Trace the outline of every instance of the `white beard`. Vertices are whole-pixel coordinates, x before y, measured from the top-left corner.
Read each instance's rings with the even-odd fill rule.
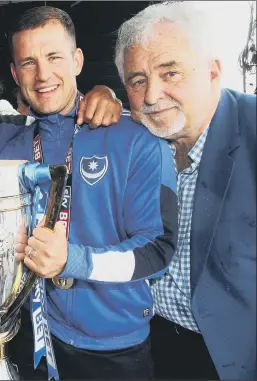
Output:
[[[169,125],[167,125],[167,120],[166,122],[165,118],[159,117],[151,118],[151,119],[145,115],[141,116],[141,121],[145,126],[152,134],[161,138],[169,138],[183,130],[185,126],[186,122],[186,118],[183,112],[179,111],[177,116],[175,120]]]

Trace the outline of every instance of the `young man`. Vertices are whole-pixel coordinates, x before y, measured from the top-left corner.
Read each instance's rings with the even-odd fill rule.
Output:
[[[64,162],[68,151],[73,150],[68,159],[72,159],[72,172],[67,195],[71,196],[70,219],[65,220],[70,231],[65,231],[62,223],[57,223],[55,231],[50,232],[38,226],[27,243],[26,235],[22,236],[19,259],[23,259],[26,266],[46,279],[48,315],[58,367],[61,379],[71,378],[84,379],[152,379],[152,371],[149,341],[149,323],[152,316],[152,299],[147,279],[161,275],[167,267],[175,250],[177,222],[175,183],[175,169],[170,168],[171,154],[165,142],[152,136],[144,127],[131,121],[128,116],[122,116],[119,125],[92,131],[85,125],[79,130],[76,125],[76,111],[79,98],[76,85],[76,77],[83,67],[83,52],[76,47],[74,26],[66,12],[50,7],[38,7],[30,10],[21,16],[11,38],[13,58],[12,74],[24,97],[29,104],[38,124],[20,129],[2,150],[0,159],[37,159],[52,164]],[[29,379],[47,378],[45,363],[41,363],[37,371],[33,372],[31,323],[27,313],[24,309],[22,329],[10,345],[13,361],[17,364],[22,378]],[[33,151],[32,146],[39,147],[38,140],[42,148]],[[1,134],[8,129],[4,125]]]

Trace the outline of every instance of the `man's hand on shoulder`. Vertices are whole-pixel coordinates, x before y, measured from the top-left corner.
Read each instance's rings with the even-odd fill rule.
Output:
[[[88,92],[80,102],[78,109],[78,116],[77,123],[80,124],[84,123],[88,123],[91,128],[95,128],[99,126],[108,126],[114,124],[118,122],[120,118],[122,110],[122,104],[120,100],[116,98],[115,94],[112,90],[105,86],[101,85],[98,85]]]

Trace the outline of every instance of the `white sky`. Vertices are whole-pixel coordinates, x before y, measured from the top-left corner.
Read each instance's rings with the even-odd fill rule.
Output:
[[[246,43],[250,18],[250,7],[248,1],[193,1],[200,7],[206,9],[210,12],[214,22],[215,28],[215,33],[217,33],[217,37],[221,42],[221,47],[223,70],[223,86],[231,88],[239,91],[243,91],[243,77],[238,64],[238,57],[245,46]],[[253,93],[256,86],[246,88],[248,92]],[[250,80],[254,83],[256,83],[256,78],[255,76]]]

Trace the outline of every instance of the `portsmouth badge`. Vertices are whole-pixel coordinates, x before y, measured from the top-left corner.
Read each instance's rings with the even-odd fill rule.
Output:
[[[108,167],[108,160],[107,156],[101,157],[95,156],[95,155],[91,157],[82,157],[80,161],[80,173],[84,181],[91,186],[95,185],[98,182],[103,178],[107,171]]]

